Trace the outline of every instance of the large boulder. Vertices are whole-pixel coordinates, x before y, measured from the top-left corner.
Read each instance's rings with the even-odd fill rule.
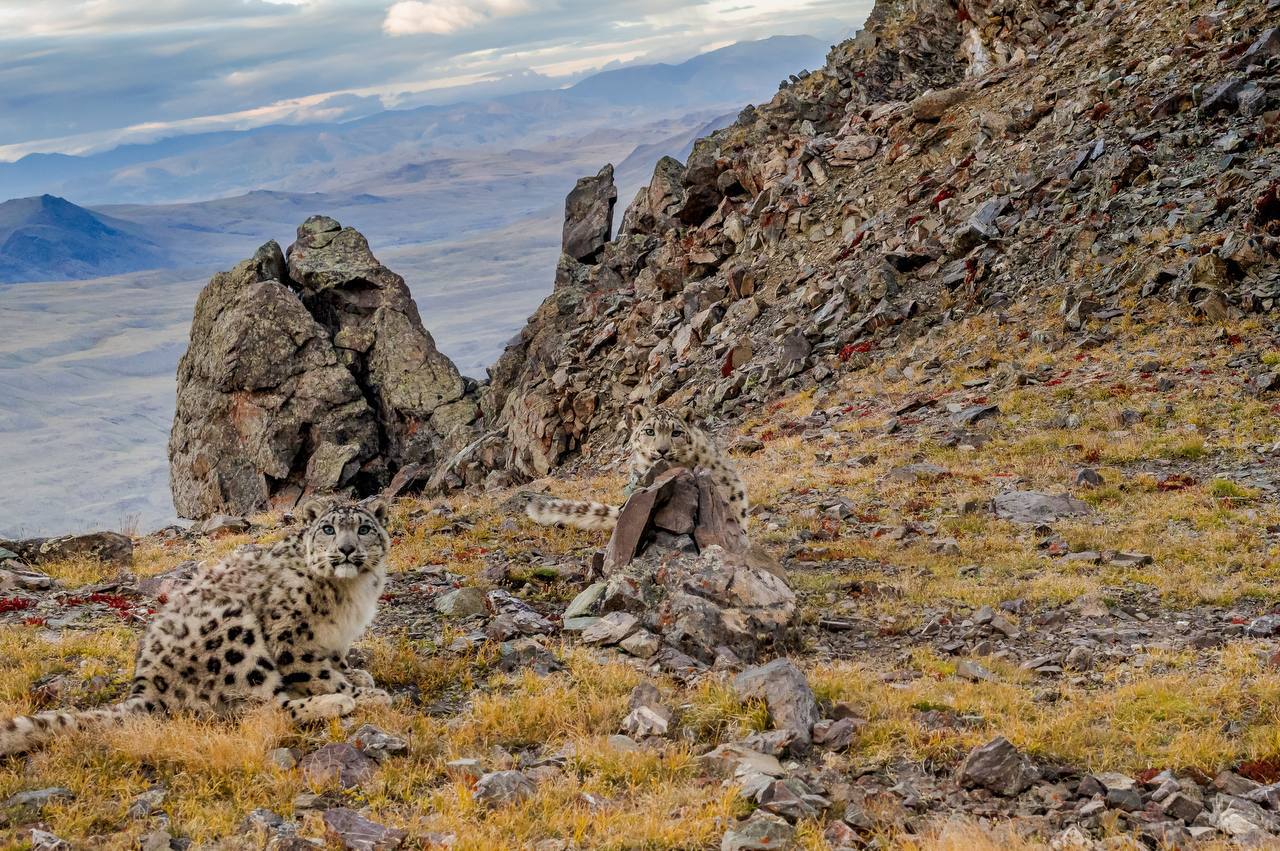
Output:
[[[179,364],[177,407],[169,447],[172,492],[178,515],[199,520],[215,514],[246,514],[268,507],[288,509],[313,492],[344,492],[367,496],[385,487],[397,470],[409,464],[434,463],[472,438],[479,413],[474,388],[436,347],[403,280],[374,259],[363,235],[318,215],[304,222],[287,257],[273,241],[231,271],[216,275],[197,300],[189,348]]]

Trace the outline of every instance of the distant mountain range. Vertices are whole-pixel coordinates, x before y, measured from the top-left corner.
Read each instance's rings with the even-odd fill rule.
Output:
[[[142,228],[127,222],[92,212],[60,198],[48,194],[0,203],[0,283],[85,279],[172,265],[171,258],[164,250],[142,235]]]
[[[778,83],[798,68],[821,66],[827,47],[809,36],[779,36],[713,50],[678,64],[641,65],[597,73],[567,88],[530,91],[456,103],[386,111],[343,123],[266,126],[249,130],[196,134],[131,145],[89,155],[32,154],[12,163],[0,163],[0,198],[49,193],[65,195],[87,205],[176,203],[240,194],[257,189],[285,191],[366,192],[381,194],[387,185],[399,182],[417,165],[449,153],[494,145],[528,147],[585,133],[592,128],[631,125],[705,109],[738,107],[772,97]]]

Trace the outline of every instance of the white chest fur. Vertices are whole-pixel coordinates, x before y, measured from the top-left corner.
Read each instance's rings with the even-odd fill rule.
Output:
[[[334,607],[327,616],[318,616],[313,627],[316,645],[327,651],[345,653],[370,625],[376,613],[377,604],[385,582],[385,574],[381,571],[370,571],[350,580],[339,580],[342,596],[342,604]]]

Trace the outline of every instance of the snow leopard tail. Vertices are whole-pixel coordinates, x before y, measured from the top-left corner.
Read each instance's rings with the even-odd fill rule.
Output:
[[[146,712],[146,701],[139,697],[132,697],[118,704],[98,709],[78,711],[47,711],[25,716],[20,716],[0,722],[0,756],[23,753],[61,736],[83,729],[103,726],[118,723],[128,716]]]
[[[552,525],[559,524],[585,530],[610,530],[615,526],[619,512],[619,508],[600,503],[585,501],[553,500],[532,500],[526,508],[526,513],[532,520],[542,525]]]

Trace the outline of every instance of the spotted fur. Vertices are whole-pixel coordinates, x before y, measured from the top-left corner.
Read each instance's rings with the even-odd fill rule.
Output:
[[[740,525],[745,529],[748,521],[748,502],[745,484],[740,475],[706,433],[692,424],[689,416],[639,407],[632,413],[636,424],[632,431],[630,469],[633,486],[660,461],[676,466],[704,469],[710,473],[719,492],[729,505]],[[541,525],[562,524],[588,530],[613,529],[621,508],[596,502],[563,500],[532,500],[525,510],[529,517]]]
[[[116,706],[90,711],[50,711],[0,722],[0,755],[26,751],[67,731],[114,722],[132,714],[188,711],[203,714],[225,714],[247,703],[272,702],[284,709],[296,723],[348,714],[359,703],[389,703],[388,693],[374,687],[369,673],[347,666],[347,651],[372,621],[386,578],[386,559],[391,541],[385,529],[386,509],[380,501],[366,506],[312,500],[302,511],[307,526],[300,532],[268,548],[246,547],[201,573],[160,610],[141,637],[130,694]]]

